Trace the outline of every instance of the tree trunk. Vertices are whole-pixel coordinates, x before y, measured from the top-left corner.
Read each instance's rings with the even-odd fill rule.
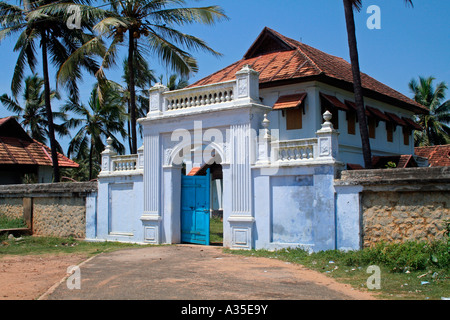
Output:
[[[92,178],[92,173],[93,159],[93,140],[91,136],[90,146],[89,155],[89,182]]]
[[[129,84],[130,100],[129,98],[130,106],[130,117],[131,133],[132,147],[130,151],[131,154],[137,154],[137,144],[136,121],[136,112],[135,89],[135,75],[133,63],[134,59],[135,41],[133,35],[134,30],[129,28],[129,36],[128,59]]]
[[[130,119],[127,120],[127,124],[128,142],[130,151],[131,151],[133,147],[132,146],[131,132],[131,128]],[[130,115],[131,114],[130,101],[131,100],[127,99],[128,111],[128,115]]]
[[[372,168],[372,158],[366,117],[361,80],[356,36],[352,0],[343,0],[345,12],[345,16],[347,29],[349,50],[352,68],[353,80],[354,93],[357,110],[357,115],[359,124],[365,168],[368,169]]]
[[[47,39],[45,31],[42,31],[41,36],[42,59],[43,65],[44,90],[45,106],[48,124],[48,130],[51,150],[51,154],[53,167],[54,182],[60,182],[60,173],[58,161],[57,148],[57,143],[55,137],[53,118],[51,104],[51,100],[50,95],[51,95],[49,78],[48,71],[47,46]]]

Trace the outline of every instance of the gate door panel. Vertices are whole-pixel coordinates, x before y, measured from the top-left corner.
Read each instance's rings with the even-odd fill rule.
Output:
[[[181,241],[183,242],[209,245],[210,229],[210,179],[209,168],[206,176],[182,176],[181,187]]]

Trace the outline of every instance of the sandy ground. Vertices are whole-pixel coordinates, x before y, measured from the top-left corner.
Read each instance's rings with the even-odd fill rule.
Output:
[[[85,255],[69,255],[65,254],[63,255],[30,255],[22,256],[8,255],[0,257],[0,300],[31,300],[36,299],[56,283],[57,283],[67,275],[67,267],[77,265],[88,257]]]

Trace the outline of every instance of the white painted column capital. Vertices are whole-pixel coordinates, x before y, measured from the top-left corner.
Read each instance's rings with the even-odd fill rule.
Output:
[[[112,171],[111,164],[111,157],[117,155],[112,146],[113,140],[111,137],[108,137],[107,142],[107,146],[106,146],[104,151],[101,153],[102,161],[101,171],[103,172],[107,172]]]
[[[258,142],[258,155],[257,164],[266,164],[270,163],[270,147],[271,139],[270,130],[268,129],[270,122],[267,118],[267,113],[265,113],[264,118],[262,122],[262,126],[263,128],[260,132]]]
[[[332,119],[332,114],[327,110],[323,115],[324,122],[321,129],[316,132],[318,139],[318,158],[323,159],[338,160],[338,140],[339,132],[333,128],[333,126],[330,120]]]
[[[150,118],[153,116],[160,115],[165,111],[165,100],[163,96],[164,92],[168,91],[169,89],[165,86],[159,83],[156,83],[149,91],[149,112],[146,116]]]
[[[246,99],[250,103],[259,103],[259,73],[252,69],[249,65],[245,65],[241,70],[236,73],[237,85],[235,97],[237,99]]]

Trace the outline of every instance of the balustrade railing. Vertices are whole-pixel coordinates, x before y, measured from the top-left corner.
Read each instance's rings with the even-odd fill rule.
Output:
[[[235,74],[235,79],[217,83],[194,87],[171,91],[165,86],[159,83],[154,85],[150,90],[149,95],[149,112],[146,119],[158,118],[165,115],[172,116],[179,114],[184,114],[194,112],[195,108],[212,109],[223,107],[233,107],[237,104],[259,103],[259,74],[246,64],[242,69]]]
[[[163,95],[167,111],[190,108],[222,103],[229,102],[234,100],[235,82],[237,81],[231,81],[207,86],[188,89],[165,92]]]
[[[112,171],[132,171],[136,170],[138,161],[138,157],[136,153],[135,155],[123,155],[115,156],[111,157],[112,167]]]
[[[116,175],[131,175],[142,174],[144,165],[143,162],[143,147],[139,148],[137,154],[125,155],[117,155],[112,146],[113,141],[110,137],[107,140],[107,145],[105,149],[102,153],[102,162],[101,167],[102,169],[98,177]]]
[[[289,161],[312,160],[315,158],[315,149],[317,146],[317,138],[312,138],[310,139],[302,139],[296,140],[278,141],[272,142],[272,149],[273,161],[281,161],[285,162]]]

